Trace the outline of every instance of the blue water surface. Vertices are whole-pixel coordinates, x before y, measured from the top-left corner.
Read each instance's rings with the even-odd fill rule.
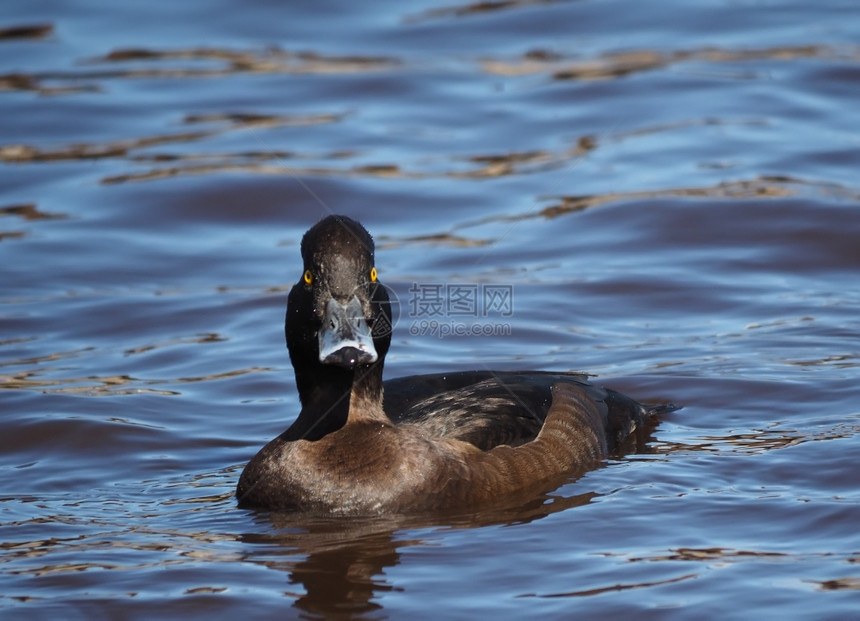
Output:
[[[663,618],[853,618],[860,605],[858,320],[860,120],[860,20],[855,2],[636,2],[632,0],[462,3],[402,2],[27,2],[11,0],[0,14],[0,610],[3,618],[271,618],[539,617]],[[444,516],[391,516],[347,521],[239,510],[232,495],[240,470],[251,456],[295,418],[299,406],[282,332],[286,292],[302,276],[298,245],[305,229],[330,212],[360,219],[376,237],[377,269],[402,304],[386,369],[388,377],[471,368],[575,370],[644,401],[680,403],[684,408],[665,416],[644,453],[617,457],[528,504]],[[419,310],[415,292],[434,287],[510,290],[510,313],[477,304],[474,314]]]

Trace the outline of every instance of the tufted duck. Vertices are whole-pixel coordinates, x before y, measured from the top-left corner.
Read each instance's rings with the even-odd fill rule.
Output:
[[[384,362],[391,340],[391,312],[388,294],[376,276],[373,239],[360,223],[345,216],[329,216],[312,227],[302,239],[303,272],[289,294],[285,324],[286,339],[302,407],[297,419],[284,433],[267,444],[244,468],[237,487],[239,504],[275,510],[294,510],[335,515],[428,512],[467,508],[530,490],[545,488],[591,466],[636,438],[656,414],[674,406],[644,406],[623,395],[588,382],[583,375],[566,373],[473,371],[382,380]]]

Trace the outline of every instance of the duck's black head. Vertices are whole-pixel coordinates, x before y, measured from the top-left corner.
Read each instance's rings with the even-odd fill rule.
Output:
[[[359,222],[344,216],[329,216],[314,225],[303,237],[301,247],[303,268],[289,295],[285,324],[286,341],[295,372],[300,398],[304,409],[315,402],[321,408],[336,392],[339,398],[351,390],[354,381],[373,393],[381,391],[382,369],[391,338],[391,312],[388,294],[378,279],[374,261],[374,245],[372,237]]]

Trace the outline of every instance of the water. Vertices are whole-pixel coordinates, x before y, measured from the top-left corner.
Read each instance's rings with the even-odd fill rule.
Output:
[[[0,37],[0,411],[0,615],[10,618],[295,617],[538,617],[745,618],[764,614],[804,618],[856,618],[860,607],[858,317],[860,116],[860,15],[854,2],[518,2],[497,4],[190,2],[93,2],[5,2],[0,27],[31,26]],[[673,400],[685,406],[662,420],[647,453],[618,458],[527,505],[433,519],[312,520],[236,509],[232,493],[242,465],[296,416],[297,400],[281,327],[286,291],[301,276],[297,245],[305,228],[331,211],[356,216],[377,236],[379,278],[398,292],[402,311],[386,368],[388,376],[471,368],[581,370],[643,401]],[[512,288],[511,314],[420,316],[411,289],[438,285]],[[496,335],[440,336],[441,324],[476,325]]]

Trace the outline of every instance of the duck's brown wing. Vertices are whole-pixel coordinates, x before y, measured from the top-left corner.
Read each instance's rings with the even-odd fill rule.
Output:
[[[570,373],[467,371],[454,373],[404,377],[384,382],[384,410],[395,423],[419,426],[432,436],[464,440],[485,451],[502,444],[517,446],[536,439],[552,403],[552,386],[557,383],[571,384],[580,388],[585,397],[594,403],[602,418],[602,429],[610,453],[634,435],[634,431],[647,428],[652,410],[621,394],[589,382],[586,375]]]
[[[431,508],[442,508],[456,504],[473,506],[527,491],[531,493],[555,487],[572,474],[583,472],[592,467],[607,455],[608,451],[604,430],[605,414],[582,386],[567,381],[551,386],[552,403],[545,421],[535,439],[517,447],[502,445],[483,451],[459,442],[440,440],[432,446],[438,451],[432,478],[422,478],[423,489],[418,501]]]
[[[558,382],[551,387],[553,401],[545,422],[535,440],[519,447],[499,446],[485,453],[484,463],[487,467],[487,476],[490,480],[499,479],[498,484],[502,486],[516,482],[524,486],[531,482],[584,470],[606,457],[609,451],[604,430],[606,422],[605,408],[600,407],[582,386],[567,382]]]

